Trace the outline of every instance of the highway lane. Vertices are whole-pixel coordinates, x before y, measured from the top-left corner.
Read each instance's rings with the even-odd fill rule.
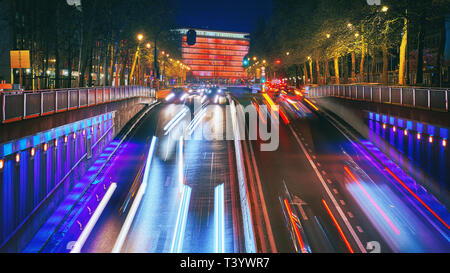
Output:
[[[274,152],[260,152],[258,142],[251,141],[263,185],[276,241],[280,252],[292,252],[292,235],[283,217],[283,206],[275,195],[283,196],[284,184],[290,193],[292,206],[298,208],[296,213],[302,225],[312,252],[362,252],[368,245],[371,252],[374,246],[382,252],[419,252],[448,251],[448,238],[444,228],[436,229],[436,224],[429,221],[422,211],[409,208],[409,198],[405,198],[404,194],[388,185],[386,173],[381,172],[364,152],[352,142],[326,118],[316,112],[313,106],[308,103],[294,103],[281,99],[276,102],[281,103],[283,112],[289,119],[291,124],[287,125],[282,121],[280,127],[280,148]],[[257,98],[261,105],[263,100],[259,95],[255,96],[244,95],[239,98],[243,104],[248,104],[252,96]]]
[[[120,211],[127,199],[122,197],[111,203],[107,211],[100,219],[84,247],[83,252],[221,252],[239,252],[242,244],[239,233],[239,209],[238,199],[235,195],[234,160],[234,153],[229,141],[224,139],[226,115],[224,106],[210,105],[205,110],[197,113],[203,115],[198,119],[193,119],[191,123],[188,115],[178,119],[170,130],[166,130],[168,125],[182,110],[186,106],[169,104],[160,107],[155,114],[155,147],[147,177],[142,169],[142,180],[146,182],[146,187],[134,215],[130,215],[142,185],[129,188],[136,193],[133,199],[129,201],[126,211]],[[187,128],[192,128],[192,135],[180,140],[182,133]],[[129,217],[129,228],[123,229]]]
[[[158,123],[158,115],[164,107],[163,105],[158,105],[144,117],[139,126],[135,129],[132,137],[127,141],[124,152],[120,154],[111,167],[110,172],[107,176],[113,181],[117,183],[118,187],[88,238],[81,252],[100,253],[104,253],[111,252],[126,216],[126,212],[128,211],[135,196],[132,195],[135,191],[141,180],[145,161],[152,136],[156,131],[156,127]]]
[[[265,198],[266,198],[270,221],[278,251],[283,253],[296,251],[293,244],[298,238],[290,231],[290,224],[284,215],[286,211],[283,201],[287,196],[285,187],[292,199],[291,210],[295,212],[304,227],[305,236],[299,236],[310,248],[311,252],[348,252],[348,249],[338,233],[322,203],[323,198],[328,204],[332,203],[308,159],[299,147],[289,128],[281,122],[279,132],[279,148],[273,152],[260,151],[259,141],[251,141],[251,145],[262,185]],[[252,96],[244,95],[238,100],[246,106]],[[261,97],[257,96],[259,105],[263,105]],[[352,248],[358,248],[354,242]],[[351,237],[348,233],[346,237]]]
[[[367,240],[380,242],[382,252],[445,252],[449,251],[448,229],[432,215],[416,200],[400,186],[399,182],[394,180],[391,172],[405,179],[396,165],[380,152],[369,142],[364,140],[355,132],[346,126],[342,126],[343,122],[327,114],[319,113],[312,119],[300,119],[295,127],[299,134],[308,134],[312,135],[306,141],[317,155],[317,160],[334,183],[339,185],[341,190],[338,195],[345,197],[347,203],[352,204],[350,212],[363,223],[360,226],[365,234],[370,234]],[[426,200],[431,209],[439,213],[441,217],[448,221],[448,211],[438,210],[428,198],[418,193],[422,199]],[[384,165],[391,170],[386,171]],[[377,233],[382,240],[376,237]],[[372,154],[367,151],[365,145]]]

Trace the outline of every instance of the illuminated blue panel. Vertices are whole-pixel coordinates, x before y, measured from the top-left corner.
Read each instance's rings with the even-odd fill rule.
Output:
[[[33,137],[33,146],[39,145],[40,143],[40,136],[39,134],[34,136]]]
[[[389,119],[389,123],[392,125],[395,125],[395,118],[394,117],[390,117]]]
[[[373,113],[371,112],[369,112],[369,119],[373,120]]]
[[[12,154],[13,150],[13,148],[12,143],[8,143],[4,145],[3,148],[3,156],[6,156]]]
[[[45,133],[45,141],[48,142],[52,139],[52,136],[51,131],[49,131]]]
[[[413,122],[408,120],[407,122],[407,126],[405,127],[409,130],[412,130],[413,128]]]
[[[42,132],[40,132],[34,135],[25,137],[21,139],[12,141],[5,143],[0,144],[0,156],[5,157],[16,152],[24,150],[30,148],[30,147],[39,145],[43,143],[47,143],[56,138],[58,138],[71,133],[79,130],[79,128],[85,128],[86,123],[90,128],[90,126],[98,124],[98,119],[102,120],[103,116],[105,118],[109,116],[112,117],[112,112],[95,117],[94,117],[68,124]],[[88,129],[88,136],[91,135]]]
[[[423,131],[423,124],[421,123],[417,123],[416,126],[417,130],[416,128],[417,132],[422,133]]]
[[[448,129],[444,128],[440,128],[439,133],[439,134],[441,138],[446,138],[447,140],[448,136]]]
[[[427,133],[430,135],[434,135],[435,133],[435,127],[431,125],[428,125],[427,128]]]
[[[377,114],[375,115],[376,121],[380,121],[380,116],[381,115]]]
[[[386,115],[382,115],[382,121],[383,123],[387,123],[388,117]]]
[[[398,126],[402,128],[404,128],[404,120],[402,119],[398,119],[397,122]]]
[[[19,150],[23,150],[27,149],[27,139],[25,138],[21,139],[18,142]]]

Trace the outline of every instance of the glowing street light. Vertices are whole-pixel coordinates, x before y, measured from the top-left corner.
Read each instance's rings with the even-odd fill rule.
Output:
[[[141,41],[143,40],[144,36],[142,34],[138,34],[137,37],[138,40]]]
[[[382,12],[386,12],[390,9],[386,6],[383,6],[381,10]]]
[[[151,48],[151,44],[149,43],[147,43],[146,46],[149,50]]]
[[[326,37],[329,38],[332,36],[330,34],[326,34]]]
[[[253,61],[256,61],[257,59],[256,55],[254,58],[253,56]]]
[[[286,55],[289,56],[290,54],[290,52],[286,52]]]

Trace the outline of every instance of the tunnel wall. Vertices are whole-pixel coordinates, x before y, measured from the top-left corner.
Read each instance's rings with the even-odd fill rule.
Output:
[[[0,144],[0,252],[19,252],[34,235],[72,189],[76,181],[80,179],[99,157],[107,146],[129,121],[149,103],[154,101],[150,98],[143,98],[139,97],[100,105],[12,123],[0,125],[1,139],[14,139]]]
[[[403,154],[397,151],[382,138],[372,132],[368,125],[369,117],[370,113],[376,113],[390,117],[395,117],[396,120],[408,120],[414,123],[421,123],[424,127],[447,128],[443,130],[436,130],[436,137],[448,139],[448,129],[450,126],[450,113],[446,112],[439,112],[427,110],[415,109],[400,106],[377,103],[372,103],[329,97],[312,99],[321,107],[321,109],[333,114],[344,121],[366,139],[371,139],[374,145],[390,158],[404,170],[411,169],[406,165],[412,161]],[[448,187],[432,178],[419,168],[408,172],[416,181],[418,181],[442,203],[448,208],[450,205]],[[394,152],[396,156],[391,156]],[[416,130],[415,125],[413,130]]]

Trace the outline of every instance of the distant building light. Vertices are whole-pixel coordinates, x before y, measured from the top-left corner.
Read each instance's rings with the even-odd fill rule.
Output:
[[[1,171],[4,167],[4,161],[2,158],[0,161],[0,169]]]
[[[30,152],[31,157],[34,157],[35,153],[35,148],[33,147]]]
[[[17,153],[15,157],[16,164],[17,163],[21,162],[20,161],[20,153]]]
[[[429,143],[433,143],[433,136],[429,136]]]

